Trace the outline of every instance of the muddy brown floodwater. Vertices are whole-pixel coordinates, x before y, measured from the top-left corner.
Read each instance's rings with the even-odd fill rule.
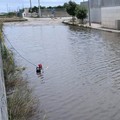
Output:
[[[50,22],[46,20],[41,22],[39,21],[34,22],[16,23],[9,23],[5,24],[4,29],[5,33],[10,41],[13,45],[25,58],[36,64],[43,63],[44,73],[42,73],[42,77],[38,77],[35,73],[35,67],[27,62],[18,55],[16,53],[16,61],[20,64],[27,67],[26,73],[30,84],[35,90],[35,94],[40,100],[40,102],[46,113],[48,120],[120,120],[120,34],[99,31],[87,29],[82,29],[77,27],[71,26],[67,26],[61,23],[57,22]]]

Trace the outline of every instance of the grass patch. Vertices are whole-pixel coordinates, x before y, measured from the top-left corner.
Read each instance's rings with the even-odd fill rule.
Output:
[[[8,107],[9,120],[28,120],[37,113],[37,108],[38,100],[32,96],[32,89],[29,88],[27,80],[26,80],[22,77],[22,73],[25,68],[21,68],[16,65],[14,61],[14,55],[12,51],[8,50],[4,43],[4,40],[2,34],[2,24],[0,24],[0,39],[1,51],[3,62],[4,80],[5,78],[6,91],[7,95]]]

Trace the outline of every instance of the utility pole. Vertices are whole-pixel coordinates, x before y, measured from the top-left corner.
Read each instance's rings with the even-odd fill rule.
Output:
[[[9,12],[8,5],[7,3],[7,14]]]
[[[38,6],[39,10],[38,14],[40,15],[37,16],[41,17],[41,13],[40,4],[40,0],[38,0]]]
[[[22,3],[22,9],[24,9],[24,5],[23,0],[21,1]]]
[[[31,0],[30,1],[30,6],[31,18],[32,16],[32,5]]]
[[[90,0],[88,0],[88,5],[89,17],[89,26],[91,26],[91,20],[90,7]]]

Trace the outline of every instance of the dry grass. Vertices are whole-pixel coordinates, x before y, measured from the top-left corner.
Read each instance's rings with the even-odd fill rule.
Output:
[[[27,120],[32,116],[34,115],[36,110],[35,111],[36,105],[35,107],[36,102],[35,98],[31,98],[32,90],[28,88],[27,83],[25,81],[21,81],[20,83],[16,85],[15,91],[8,97],[8,106],[9,120]]]
[[[0,18],[0,22],[22,22],[27,21],[27,19],[15,17],[10,18],[6,17],[8,18]]]

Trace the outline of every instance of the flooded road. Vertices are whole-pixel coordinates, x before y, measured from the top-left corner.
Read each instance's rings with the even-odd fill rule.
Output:
[[[39,98],[42,105],[47,115],[47,120],[120,120],[120,34],[99,31],[87,29],[81,29],[77,27],[71,26],[67,26],[60,23],[48,22],[46,21],[41,24],[39,22],[33,23],[25,23],[5,24],[4,29],[5,33],[12,44],[19,52],[23,56],[34,64],[36,65],[42,62],[44,70],[44,73],[42,73],[42,77],[38,77],[35,73],[35,66],[29,63],[16,54],[16,59],[17,63],[27,67],[26,71],[30,85],[35,89],[35,95]]]

